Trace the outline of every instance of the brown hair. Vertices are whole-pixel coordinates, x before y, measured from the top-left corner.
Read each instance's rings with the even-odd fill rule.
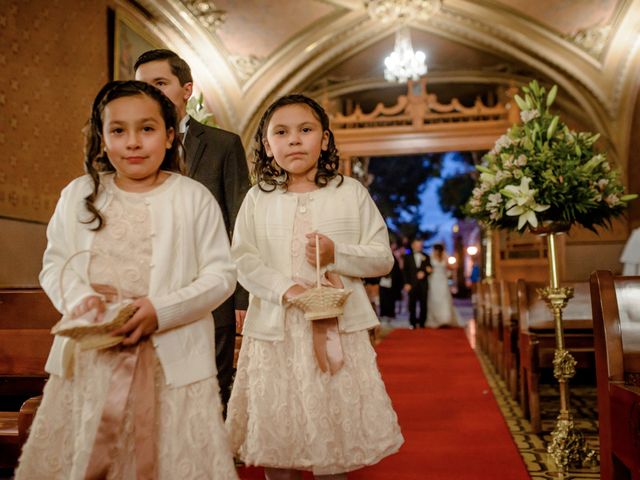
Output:
[[[285,106],[300,104],[308,106],[321,124],[323,130],[329,133],[328,147],[326,151],[322,151],[317,164],[317,170],[314,181],[321,188],[325,186],[335,177],[339,177],[341,185],[344,177],[338,172],[339,164],[339,155],[335,143],[334,137],[329,127],[329,117],[323,108],[314,100],[304,95],[298,94],[291,94],[280,98],[270,105],[261,118],[254,140],[256,144],[254,151],[254,160],[252,173],[256,180],[260,189],[264,191],[272,191],[279,187],[286,189],[288,182],[288,173],[278,166],[274,159],[268,156],[263,141],[266,137],[266,132],[270,120],[276,110]]]
[[[93,191],[85,199],[85,206],[93,216],[88,220],[82,222],[88,224],[97,221],[97,226],[91,229],[96,231],[102,229],[104,222],[104,218],[95,206],[100,186],[100,172],[111,172],[116,171],[103,150],[103,116],[106,105],[118,98],[140,95],[145,95],[158,103],[167,131],[171,128],[177,133],[177,113],[174,105],[160,90],[144,82],[130,80],[132,81],[115,81],[107,83],[100,91],[94,99],[91,116],[85,132],[85,142],[84,163],[86,172],[90,175],[93,181]],[[181,172],[182,168],[181,156],[178,148],[179,142],[176,135],[171,147],[166,150],[160,169]]]

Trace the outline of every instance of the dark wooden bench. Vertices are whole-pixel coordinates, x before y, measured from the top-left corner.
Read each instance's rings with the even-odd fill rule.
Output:
[[[556,342],[553,316],[545,301],[539,297],[536,289],[547,286],[542,283],[526,282],[520,278],[517,284],[519,332],[519,365],[520,401],[523,413],[530,420],[532,429],[536,433],[541,432],[540,399],[539,388],[540,374],[543,369],[552,369]],[[595,369],[592,315],[589,282],[562,283],[561,287],[574,287],[574,296],[563,311],[563,326],[565,346],[577,362],[577,369]]]
[[[487,348],[490,359],[495,369],[501,377],[505,372],[503,372],[504,365],[502,353],[503,349],[502,312],[501,298],[500,281],[493,279],[488,284],[488,292],[486,297],[488,304],[487,312],[488,316],[487,323]]]
[[[490,299],[490,285],[493,279],[482,279],[477,285],[476,302],[475,311],[477,347],[484,353],[489,355],[489,328],[491,311],[490,308],[491,304]]]
[[[503,377],[513,399],[517,399],[518,395],[518,375],[519,367],[518,334],[519,328],[516,287],[516,283],[500,280],[499,285],[500,313],[501,311],[500,326],[502,330],[502,350],[501,354],[502,372]]]
[[[0,469],[14,468],[22,445],[27,437],[29,428],[38,405],[47,376],[44,367],[53,339],[50,329],[61,316],[41,289],[0,289]]]
[[[594,326],[598,399],[600,451],[600,471],[602,480],[620,480],[625,479],[640,480],[640,277],[615,277],[610,271],[597,271],[590,276]]]

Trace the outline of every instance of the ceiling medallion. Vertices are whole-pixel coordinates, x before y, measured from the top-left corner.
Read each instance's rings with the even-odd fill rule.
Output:
[[[404,23],[413,18],[418,18],[425,20],[437,13],[441,6],[441,0],[365,0],[364,5],[370,17],[385,23],[400,21]]]
[[[404,83],[411,79],[415,81],[427,73],[426,56],[424,52],[413,50],[410,33],[407,23],[412,19],[417,18],[425,21],[440,10],[441,0],[365,0],[364,5],[371,18],[386,23],[399,23],[396,33],[394,51],[384,59],[385,70],[384,74],[386,81]]]
[[[187,8],[198,20],[203,26],[212,31],[216,30],[223,25],[226,19],[226,11],[217,8],[212,0],[180,0]]]

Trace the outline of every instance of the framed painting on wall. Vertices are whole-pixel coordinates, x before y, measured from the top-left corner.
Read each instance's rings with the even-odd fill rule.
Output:
[[[114,40],[113,49],[113,62],[112,71],[114,80],[128,80],[134,78],[134,64],[139,55],[148,50],[164,47],[160,41],[156,38],[139,22],[119,9],[115,11],[115,17],[113,35]]]

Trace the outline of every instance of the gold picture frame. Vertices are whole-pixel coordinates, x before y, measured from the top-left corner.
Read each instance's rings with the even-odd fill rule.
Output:
[[[131,16],[119,9],[115,9],[113,63],[113,80],[129,80],[134,78],[134,65],[137,58],[146,51],[164,47],[160,41],[144,27],[144,25],[136,20]]]

